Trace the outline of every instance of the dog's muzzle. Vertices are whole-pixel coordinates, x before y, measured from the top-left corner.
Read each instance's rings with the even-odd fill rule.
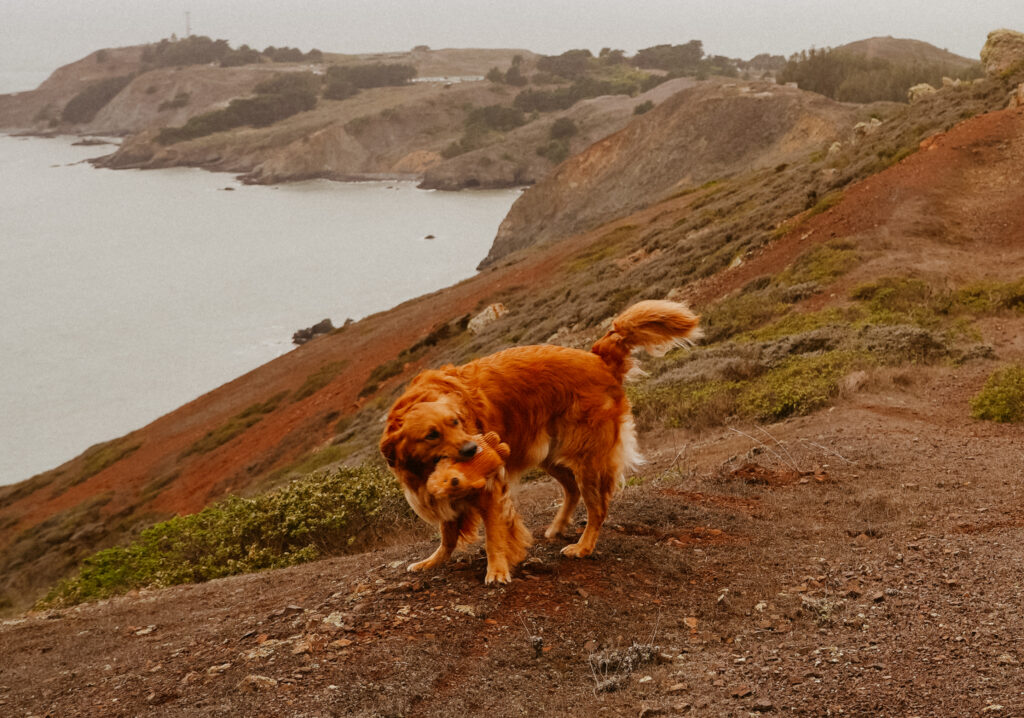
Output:
[[[474,457],[478,450],[478,445],[474,442],[468,441],[459,448],[459,457],[462,459],[470,459]]]

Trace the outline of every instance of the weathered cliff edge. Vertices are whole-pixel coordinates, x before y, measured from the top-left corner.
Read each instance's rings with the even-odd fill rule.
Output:
[[[486,267],[515,250],[566,237],[665,198],[668,194],[737,172],[784,163],[818,149],[852,126],[859,108],[793,88],[764,83],[705,82],[679,92],[620,131],[597,142],[569,159],[518,199],[500,227],[490,252],[480,267]]]
[[[567,141],[572,154],[627,125],[638,103],[659,102],[693,81],[674,80],[635,98],[623,95],[592,98],[563,111],[534,116],[525,125],[510,132],[492,134],[482,148],[446,159],[443,150],[460,139],[471,110],[492,105],[510,106],[520,88],[484,81],[447,81],[448,77],[483,76],[490,67],[507,67],[517,55],[525,68],[534,66],[537,56],[524,50],[428,50],[360,56],[328,55],[330,62],[401,62],[415,65],[420,81],[403,86],[368,89],[342,101],[320,99],[315,108],[263,128],[244,127],[166,146],[155,141],[160,128],[180,126],[196,115],[225,107],[233,99],[250,95],[258,83],[281,72],[324,72],[324,66],[307,63],[264,63],[226,69],[211,65],[148,69],[142,62],[142,46],[99,51],[59,69],[35,91],[0,96],[0,129],[40,132],[54,132],[127,137],[119,149],[94,161],[99,167],[145,169],[187,166],[240,174],[247,183],[270,184],[316,178],[343,180],[394,178],[423,180],[423,187],[449,190],[530,185],[549,173],[555,163],[537,152],[548,142],[551,125],[562,116],[571,118],[579,131]],[[87,123],[68,124],[62,116],[62,110],[75,95],[99,80],[133,75],[131,81]]]

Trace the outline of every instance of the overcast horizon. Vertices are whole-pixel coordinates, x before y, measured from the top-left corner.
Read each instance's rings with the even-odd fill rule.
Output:
[[[83,4],[69,4],[64,0],[0,0],[5,29],[0,34],[0,69],[50,71],[101,48],[141,44],[186,33],[186,11],[192,34],[228,39],[234,47],[244,43],[260,49],[270,45],[348,53],[405,50],[422,43],[431,47],[512,47],[553,55],[568,49],[612,47],[632,52],[651,45],[702,40],[706,52],[747,59],[761,52],[787,55],[811,47],[835,46],[879,35],[921,40],[967,57],[977,58],[989,31],[1000,28],[1024,29],[1024,4],[1017,0],[981,0],[971,3],[865,0],[857,3],[807,0],[727,0],[707,1],[653,0],[638,7],[604,0],[523,1],[487,5],[475,0],[450,0],[429,4],[412,0],[347,0],[313,0],[288,4],[258,0],[96,0]]]

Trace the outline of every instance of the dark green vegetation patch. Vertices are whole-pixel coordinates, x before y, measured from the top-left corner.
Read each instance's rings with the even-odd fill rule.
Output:
[[[104,79],[91,84],[70,100],[64,108],[60,119],[66,123],[87,123],[92,121],[98,113],[104,107],[132,81],[133,75],[122,76]]]
[[[1005,367],[991,374],[981,391],[970,400],[972,416],[979,419],[1001,422],[1024,422],[1024,365],[1017,364]]]
[[[384,467],[369,464],[299,480],[278,491],[247,499],[234,496],[192,515],[174,518],[144,530],[137,540],[128,545],[102,550],[83,561],[78,576],[59,583],[41,602],[45,606],[69,605],[119,594],[132,589],[200,582],[216,578],[303,563],[326,555],[363,550],[403,524],[412,525],[412,517],[398,484]]]

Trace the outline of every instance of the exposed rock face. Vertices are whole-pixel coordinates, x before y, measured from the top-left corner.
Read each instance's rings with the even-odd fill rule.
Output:
[[[913,86],[908,89],[908,100],[912,103],[919,101],[924,98],[937,92],[936,88],[927,83],[921,83]]]
[[[333,324],[329,318],[325,318],[316,324],[310,327],[296,331],[293,335],[292,342],[297,345],[301,345],[318,337],[331,333],[335,328]]]
[[[467,326],[468,331],[473,334],[477,334],[485,328],[507,314],[509,312],[503,303],[496,303],[488,306],[470,320]]]
[[[999,76],[1020,67],[1024,66],[1024,33],[1006,29],[1001,29],[990,32],[986,43],[981,52],[981,59],[984,65],[985,71],[989,76]]]
[[[502,224],[483,267],[510,253],[531,245],[559,240],[662,199],[668,194],[728,174],[780,163],[829,145],[852,126],[855,109],[815,94],[767,83],[742,84],[706,82],[677,93],[651,111],[635,119],[621,131],[603,139],[568,160],[517,200]]]
[[[1022,83],[1011,93],[1010,107],[1024,107],[1024,83]]]

